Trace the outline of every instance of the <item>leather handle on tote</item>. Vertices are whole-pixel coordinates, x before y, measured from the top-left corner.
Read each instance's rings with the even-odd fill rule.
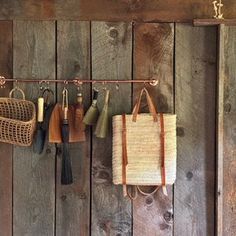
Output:
[[[128,186],[126,185],[123,186],[123,192],[125,197],[127,195],[130,199],[131,200],[136,200],[138,196],[138,192],[144,196],[149,196],[153,195],[159,190],[161,186],[156,186],[153,191],[149,192],[146,192],[142,190],[140,186],[131,186],[130,185],[128,189]],[[129,188],[131,189],[134,191],[129,191],[129,189]]]
[[[132,114],[133,114],[133,119],[132,117],[133,122],[136,122],[138,113],[140,109],[141,99],[144,92],[145,92],[148,106],[149,107],[149,111],[152,115],[153,117],[153,121],[156,122],[157,122],[158,118],[157,120],[157,112],[155,108],[154,104],[151,98],[147,89],[145,88],[143,88],[140,93],[137,102],[134,107]]]

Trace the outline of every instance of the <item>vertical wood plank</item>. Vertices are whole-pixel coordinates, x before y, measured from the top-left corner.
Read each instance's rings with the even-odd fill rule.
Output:
[[[105,139],[99,139],[93,136],[92,167],[92,235],[131,235],[131,202],[127,199],[123,197],[122,186],[114,186],[112,183],[112,133],[110,124],[109,136]],[[93,22],[92,25],[92,76],[93,80],[106,79],[120,80],[125,79],[131,79],[132,43],[132,36],[131,23],[115,23]],[[110,107],[110,116],[125,113],[129,113],[131,109],[131,85],[120,85],[119,90],[116,90],[115,85],[105,85],[111,90]],[[98,106],[101,111],[104,100],[104,92],[101,86],[95,85],[93,86],[100,89],[99,101]]]
[[[223,72],[220,79],[224,84],[223,119],[223,155],[224,153],[223,160],[224,158],[223,167],[223,191],[219,194],[223,195],[223,210],[222,214],[223,218],[223,235],[227,235],[231,236],[235,235],[236,221],[235,211],[236,207],[236,185],[235,181],[236,171],[236,160],[235,158],[236,152],[236,101],[235,97],[236,91],[236,82],[235,78],[236,70],[235,66],[236,60],[236,44],[235,40],[236,34],[236,27],[225,27],[225,29],[221,28],[223,34],[220,36],[223,37],[223,51],[219,60],[220,64],[222,68]]]
[[[13,232],[14,235],[32,235],[36,236],[47,235],[49,236],[54,235],[55,195],[55,149],[53,145],[46,143],[44,152],[40,155],[34,154],[31,148],[14,147],[13,164],[14,179],[13,186],[14,195],[13,196],[14,200],[13,205],[14,205]],[[43,21],[16,21],[13,26],[14,32],[13,47],[14,55],[13,60],[14,78],[37,78],[44,79],[48,78],[55,79],[55,24],[53,21],[49,22]],[[39,89],[37,84],[20,84],[19,86],[26,92],[26,99],[36,101]],[[54,89],[54,83],[51,88]]]
[[[0,210],[1,208],[0,215],[0,230],[2,235],[7,236],[12,235],[12,145],[0,143],[0,148],[1,152],[0,157]],[[13,36],[12,27],[12,21],[0,21],[0,75],[7,77],[12,77],[12,41]],[[0,89],[0,97],[8,96],[9,91],[11,87],[11,84],[6,84],[6,87],[4,89]]]
[[[215,117],[216,59],[216,32],[215,28],[194,28],[190,25],[176,24],[176,102],[178,146],[177,171],[177,180],[175,185],[174,200],[174,211],[175,215],[174,230],[174,235],[194,235],[205,236],[214,235],[215,194]]]
[[[134,31],[135,36],[134,59],[134,79],[159,79],[159,85],[155,87],[147,86],[157,107],[159,112],[173,112],[173,91],[174,87],[173,82],[173,60],[174,38],[174,25],[165,23],[161,24],[155,23],[143,23],[139,24],[135,24]],[[133,232],[135,236],[150,235],[172,235],[173,214],[172,197],[172,185],[168,189],[168,197],[163,195],[162,191],[158,191],[154,196],[140,196],[133,202]],[[140,91],[143,85],[134,85],[134,92],[133,97],[135,102]],[[147,111],[147,105],[142,102],[142,111]]]
[[[218,60],[217,91],[217,112],[216,110],[217,118],[217,155],[217,193],[216,197],[217,203],[217,236],[223,236],[223,195],[224,167],[224,130],[224,95],[225,63],[225,59],[224,55],[225,49],[225,25],[218,25]]]
[[[87,128],[86,142],[70,144],[70,153],[71,157],[74,183],[68,186],[61,186],[61,154],[57,161],[57,195],[56,228],[56,235],[82,235],[80,236],[89,235],[90,207],[90,130]],[[57,61],[58,79],[74,79],[75,76],[86,79],[90,76],[90,22],[66,21],[57,21]],[[85,109],[89,106],[90,100],[90,85],[83,85],[83,94]],[[70,104],[76,104],[76,97],[77,91],[75,86],[68,86],[70,102]],[[58,85],[58,101],[62,101],[62,89],[64,85]]]

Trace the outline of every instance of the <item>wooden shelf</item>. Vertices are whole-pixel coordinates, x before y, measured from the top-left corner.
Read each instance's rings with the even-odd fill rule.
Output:
[[[194,19],[193,21],[193,25],[196,26],[216,26],[222,24],[230,26],[236,26],[236,19]]]

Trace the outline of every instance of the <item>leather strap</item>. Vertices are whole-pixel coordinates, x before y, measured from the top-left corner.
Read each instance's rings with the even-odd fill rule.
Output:
[[[165,164],[165,132],[164,121],[164,117],[163,113],[160,113],[160,121],[161,131],[160,135],[161,137],[160,136],[161,142],[161,172],[162,182],[162,186],[165,186],[166,185],[166,181]]]
[[[128,185],[125,185],[127,194],[130,199],[132,200],[136,200],[138,196],[138,190],[137,186],[129,186],[131,190],[133,189],[133,191],[130,192],[127,186]]]
[[[132,113],[133,115],[133,122],[136,122],[138,113],[140,109],[141,99],[144,92],[145,92],[148,106],[149,107],[149,111],[152,115],[153,117],[153,121],[156,122],[157,122],[158,118],[157,120],[157,113],[153,102],[151,98],[147,89],[145,88],[143,88],[140,93],[136,104],[135,105]]]
[[[122,184],[125,185],[126,185],[126,167],[128,163],[127,150],[127,146],[126,129],[126,116],[124,113],[122,116]]]
[[[126,182],[126,169],[128,162],[127,151],[127,147],[126,126],[126,116],[124,113],[122,116],[122,178],[123,190],[124,196],[128,195],[130,199],[135,200],[137,197],[137,193],[138,191],[142,194],[146,196],[154,194],[160,187],[161,186],[157,186],[151,193],[146,193],[138,186],[134,186],[134,195],[130,194],[127,187]],[[160,113],[160,126],[161,130],[160,134],[161,150],[160,157],[161,155],[161,170],[162,186],[165,187],[166,183],[165,161],[165,134],[164,117],[163,113]],[[140,107],[141,99],[143,92],[145,92],[150,113],[151,112],[152,113],[154,122],[158,121],[157,117],[157,113],[155,107],[149,94],[145,87],[143,88],[139,96],[138,101],[134,107],[133,112],[133,121],[135,122],[137,118],[138,112]]]
[[[149,196],[155,194],[160,188],[160,186],[156,186],[154,190],[151,192],[146,192],[141,189],[141,186],[137,186],[138,191],[143,195],[145,196]]]

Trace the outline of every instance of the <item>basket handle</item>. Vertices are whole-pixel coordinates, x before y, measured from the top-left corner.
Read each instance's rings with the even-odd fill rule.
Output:
[[[143,88],[140,93],[137,102],[134,107],[133,110],[132,115],[133,113],[133,119],[132,117],[133,122],[136,122],[138,113],[140,109],[141,99],[144,92],[145,92],[146,96],[147,103],[149,108],[149,112],[151,113],[153,117],[153,121],[156,122],[157,122],[158,118],[157,120],[157,112],[155,108],[154,104],[151,98],[147,89],[145,88]]]
[[[23,90],[18,87],[16,87],[12,89],[9,94],[9,98],[12,98],[12,96],[15,91],[19,91],[21,93],[23,101],[24,99],[25,101],[25,95]]]

